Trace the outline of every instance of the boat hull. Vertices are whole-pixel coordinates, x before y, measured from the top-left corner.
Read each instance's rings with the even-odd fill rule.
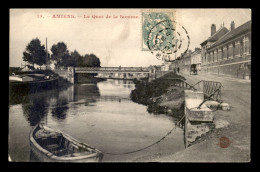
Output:
[[[33,81],[13,81],[9,82],[9,87],[10,93],[15,93],[13,94],[22,93],[31,93],[36,92],[42,90],[46,90],[56,88],[58,88],[58,79],[56,78],[54,79],[45,80]]]
[[[101,160],[101,158],[99,158],[96,156],[92,158],[88,158],[75,160],[70,159],[72,160],[66,159],[68,160],[63,160],[56,158],[52,158],[48,156],[43,152],[38,149],[34,144],[30,143],[31,153],[32,153],[34,154],[32,155],[36,157],[38,161],[43,162],[100,162]]]
[[[33,129],[33,130],[30,135],[30,146],[31,152],[33,155],[38,161],[45,162],[98,162],[102,160],[103,156],[103,154],[99,151],[97,149],[97,152],[87,156],[71,157],[59,157],[54,155],[48,151],[42,148],[36,141],[33,137],[33,133],[37,126]],[[64,134],[63,132],[62,134]]]

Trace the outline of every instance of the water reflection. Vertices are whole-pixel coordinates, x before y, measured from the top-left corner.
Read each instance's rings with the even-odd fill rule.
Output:
[[[67,99],[60,99],[57,103],[55,108],[52,108],[51,113],[52,113],[52,117],[53,117],[58,120],[62,120],[61,121],[65,119],[67,114],[67,110],[69,109],[68,104],[67,106],[68,102]]]
[[[55,94],[57,97],[57,91],[53,91],[52,89],[51,94],[47,94],[50,96],[46,96],[46,93],[37,93],[29,94],[23,98],[22,105],[23,114],[27,120],[30,124],[30,126],[34,126],[47,116],[48,110],[49,109],[45,108],[49,106],[49,101],[50,97],[55,97]]]
[[[89,107],[90,103],[95,103],[99,97],[100,93],[98,88],[96,84],[83,84],[81,85],[73,85],[65,89],[61,90],[56,89],[42,92],[38,92],[24,95],[11,93],[9,97],[9,101],[10,105],[22,104],[23,115],[30,124],[30,126],[34,126],[41,121],[45,121],[49,112],[54,119],[62,121],[66,119],[68,108],[76,109],[78,104],[84,104]],[[76,102],[72,104],[69,102]],[[81,99],[83,101],[77,101]]]
[[[134,87],[133,81],[123,80],[107,80],[109,81],[96,84],[84,84],[74,85],[62,90],[56,89],[51,90],[47,91],[27,94],[10,94],[9,101],[10,105],[21,104],[23,113],[24,116],[30,125],[30,126],[34,126],[41,121],[47,122],[47,117],[49,112],[52,118],[59,121],[63,121],[66,119],[67,113],[69,109],[77,109],[78,105],[83,104],[86,106],[95,106],[96,101],[106,101],[111,102],[115,101],[120,103],[125,100],[130,101],[129,93]],[[102,93],[100,93],[99,86],[102,90]]]
[[[69,102],[74,101],[75,99],[74,86],[70,86],[70,87],[64,90],[60,90],[57,95],[54,99],[51,99],[49,109],[51,109],[51,113],[52,117],[56,120],[62,121],[66,119],[68,108],[69,110]]]
[[[131,90],[135,88],[135,86],[133,82],[129,80],[116,80],[108,79],[106,82],[98,83],[98,88],[101,90],[99,100],[102,101],[117,101],[119,102],[124,101],[128,101],[130,100],[130,96],[129,92],[131,92]]]
[[[59,89],[29,94],[22,97],[12,98],[11,102],[16,102],[16,105],[8,107],[10,108],[9,120],[11,125],[10,130],[10,143],[11,157],[19,161],[28,160],[35,161],[32,154],[29,155],[30,146],[28,137],[31,126],[35,126],[39,121],[47,122],[48,126],[62,130],[80,141],[85,142],[96,147],[105,152],[124,152],[139,149],[156,141],[166,134],[177,122],[171,117],[164,115],[154,115],[147,112],[147,107],[136,103],[132,102],[130,98],[130,92],[136,87],[132,81],[122,80],[113,80],[108,79],[107,81],[96,83],[98,84],[78,84],[62,90]],[[153,153],[164,152],[169,152],[169,146],[171,152],[175,152],[180,149],[183,139],[182,131],[179,127],[184,127],[180,125],[173,134],[169,135],[169,139],[165,140],[159,144],[144,151],[136,154],[124,156],[105,156],[104,161],[114,161],[131,160],[131,156],[149,155]]]
[[[75,97],[74,101],[78,101],[81,100],[81,102],[76,102],[77,104],[81,104],[81,103],[86,105],[87,106],[91,104],[89,103],[94,103],[96,102],[98,97],[100,96],[100,92],[98,86],[97,88],[97,84],[81,84],[79,85],[75,85],[75,89],[73,90]],[[83,103],[82,101],[83,99]]]

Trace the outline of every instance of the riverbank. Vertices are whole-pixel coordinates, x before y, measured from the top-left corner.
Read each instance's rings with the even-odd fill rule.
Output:
[[[171,155],[166,155],[166,154],[155,157],[151,157],[146,161],[163,162],[249,162],[251,159],[251,150],[250,145],[251,133],[251,81],[227,77],[223,77],[201,73],[195,76],[184,73],[180,74],[187,79],[186,81],[192,85],[199,81],[205,79],[218,82],[221,82],[224,87],[222,94],[222,100],[230,105],[231,109],[230,111],[225,111],[219,110],[214,112],[214,120],[223,120],[227,121],[229,125],[227,127],[216,129],[207,133],[204,137],[196,141],[196,143],[182,151],[176,153]],[[228,138],[230,142],[227,147],[220,147],[220,139],[224,137]]]
[[[173,86],[174,84],[172,80],[167,80],[167,78],[178,78],[186,80],[185,79],[185,78],[173,72],[171,72],[153,81],[149,82],[146,80],[134,80],[135,85],[135,89],[131,92],[131,97],[132,101],[133,101],[140,104],[147,105],[147,110],[149,113],[160,114],[168,114],[178,118],[182,117],[184,113],[184,89],[182,88]]]

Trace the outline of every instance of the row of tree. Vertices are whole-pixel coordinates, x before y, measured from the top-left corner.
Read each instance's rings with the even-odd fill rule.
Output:
[[[62,67],[74,66],[75,67],[100,67],[100,60],[96,55],[92,54],[87,54],[83,56],[79,54],[77,50],[72,51],[74,52],[69,52],[67,45],[63,42],[59,42],[56,44],[52,45],[51,50],[52,55],[48,54],[50,53],[46,54],[45,46],[40,44],[42,43],[40,41],[38,38],[31,40],[27,46],[26,47],[24,52],[23,53],[23,58],[24,59],[22,60],[32,65],[28,65],[29,68],[34,69],[35,64],[40,66],[46,65],[51,62],[55,64],[55,68]]]

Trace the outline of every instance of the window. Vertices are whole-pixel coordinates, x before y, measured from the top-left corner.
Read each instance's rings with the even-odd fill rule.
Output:
[[[235,57],[239,57],[240,55],[240,51],[241,45],[239,41],[236,41],[235,44]]]
[[[223,60],[226,60],[227,58],[227,48],[225,46],[223,49]]]
[[[218,60],[221,61],[222,59],[221,60],[222,56],[221,58],[222,52],[222,50],[220,49],[218,49]]]
[[[214,59],[216,63],[218,60],[218,51],[216,49],[214,52]]]
[[[210,55],[210,63],[213,63],[213,52],[211,52]]]
[[[221,59],[224,60],[224,48],[222,46],[221,50],[222,48],[221,55]]]
[[[233,49],[233,56],[231,57],[235,58],[235,47],[236,49],[235,44],[234,42],[232,43]]]
[[[207,64],[206,53],[205,54],[205,59],[204,63]]]
[[[245,48],[244,46],[245,50],[244,48],[246,54],[249,54],[249,42],[248,37],[246,37],[245,42]]]
[[[226,58],[228,61],[229,57],[229,46],[227,44],[226,49],[227,47],[226,52]]]
[[[228,54],[230,56],[228,56],[231,60],[233,57],[233,45],[231,44],[229,45]]]
[[[240,53],[240,57],[243,57],[243,54],[244,50],[243,52],[244,48],[243,42],[244,41],[240,40],[240,51],[239,49]]]

